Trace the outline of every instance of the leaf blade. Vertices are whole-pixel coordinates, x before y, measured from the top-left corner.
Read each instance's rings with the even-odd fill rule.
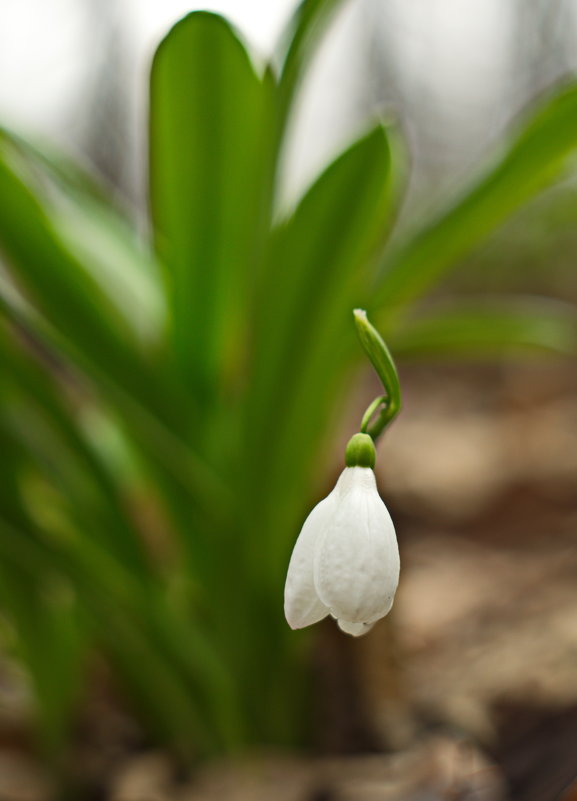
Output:
[[[391,332],[391,341],[396,354],[409,358],[481,356],[490,357],[527,352],[546,352],[569,356],[577,353],[577,310],[573,305],[538,297],[503,297],[498,299],[467,299],[456,302],[443,303],[439,309],[434,309],[413,320],[408,320]]]
[[[150,197],[157,251],[166,269],[172,316],[172,337],[178,369],[192,393],[208,398],[216,393],[224,365],[229,363],[245,323],[241,313],[260,254],[269,214],[273,167],[269,120],[271,98],[270,78],[259,78],[241,41],[224,18],[205,12],[194,12],[178,22],[158,48],[152,68],[150,130]]]
[[[384,261],[372,308],[381,310],[382,318],[393,317],[437,282],[493,230],[520,206],[548,185],[562,173],[577,147],[577,84],[572,83],[555,91],[543,102],[495,165],[455,203],[389,253]]]

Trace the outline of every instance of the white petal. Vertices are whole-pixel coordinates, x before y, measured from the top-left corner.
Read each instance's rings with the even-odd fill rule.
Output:
[[[393,523],[378,493],[373,472],[370,468],[353,467],[345,469],[336,487],[337,503],[316,550],[314,566],[314,581],[318,596],[338,620],[350,623],[372,623],[386,615],[391,608],[399,577],[399,554]]]
[[[341,630],[346,633],[356,637],[360,636],[367,633],[372,628],[373,624],[362,623],[355,623],[347,621],[342,620],[338,620],[338,625]]]
[[[335,489],[329,495],[315,506],[307,518],[304,524],[294,547],[289,565],[285,587],[285,616],[291,628],[296,629],[310,625],[326,617],[329,610],[319,599],[314,584],[314,554],[317,543],[332,515],[335,503]]]

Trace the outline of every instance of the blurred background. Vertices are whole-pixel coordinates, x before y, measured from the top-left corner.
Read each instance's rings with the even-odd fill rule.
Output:
[[[405,409],[380,446],[378,481],[399,533],[403,567],[401,587],[393,615],[394,644],[388,628],[352,646],[326,623],[315,646],[315,666],[322,679],[316,749],[318,766],[276,755],[243,769],[247,800],[263,798],[351,801],[446,799],[545,801],[577,799],[577,724],[577,374],[573,357],[506,354],[494,359],[465,354],[452,359],[399,359]],[[412,171],[396,237],[414,226],[490,159],[509,123],[551,85],[577,70],[577,0],[351,0],[338,16],[315,61],[293,119],[282,172],[283,200],[289,207],[326,162],[376,115],[397,120],[406,138]],[[5,0],[0,6],[0,122],[25,135],[54,142],[101,173],[117,198],[140,222],[145,218],[147,80],[154,47],[173,22],[195,6],[175,0]],[[438,303],[458,292],[479,298],[499,293],[544,294],[554,301],[577,301],[577,185],[574,174],[532,200],[452,274],[427,302]],[[201,771],[200,788],[179,783],[166,754],[141,748],[130,718],[107,698],[105,713],[85,713],[93,729],[83,755],[88,772],[111,771],[105,794],[84,797],[131,801],[231,798],[240,774],[229,763]],[[43,779],[24,758],[19,736],[26,738],[27,683],[9,659],[0,674],[0,795],[15,801],[44,801]],[[293,0],[224,0],[202,5],[229,16],[250,44],[256,60],[270,55]],[[378,388],[369,377],[347,405],[342,437]]]
[[[365,126],[367,117],[380,115],[399,122],[408,143],[411,171],[403,218],[413,224],[448,196],[488,157],[511,121],[551,85],[577,70],[577,4],[572,0],[412,0],[358,0],[343,7],[318,53],[295,111],[285,155],[284,194],[290,204],[332,156]],[[146,119],[149,65],[157,43],[178,17],[197,7],[223,13],[237,26],[257,61],[270,56],[294,3],[289,0],[221,0],[196,6],[187,2],[62,0],[7,2],[0,8],[0,114],[4,124],[23,133],[52,139],[91,163],[134,208],[142,212],[145,197]],[[576,278],[570,261],[575,225],[575,181],[570,181],[543,197],[511,223],[456,281],[495,291],[509,286],[529,292],[553,289],[563,297],[576,297]],[[507,248],[506,268],[492,254],[491,247]],[[547,278],[540,265],[548,259]]]

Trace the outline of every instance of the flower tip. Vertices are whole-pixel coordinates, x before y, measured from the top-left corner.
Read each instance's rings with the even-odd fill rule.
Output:
[[[302,613],[301,614],[297,614],[294,609],[290,609],[285,606],[285,618],[289,626],[293,630],[297,630],[306,626],[307,624]]]
[[[352,636],[357,637],[364,635],[372,628],[373,624],[369,624],[361,622],[352,622],[339,619],[337,623],[341,631]]]
[[[322,610],[315,609],[308,612],[308,614],[304,613],[298,614],[298,615],[293,612],[287,612],[285,608],[285,618],[289,626],[293,630],[298,630],[309,626],[312,624],[317,622],[326,616],[327,612]]]
[[[292,630],[296,630],[303,627],[302,618],[303,620],[302,610],[299,615],[299,611],[295,609],[293,604],[291,604],[286,600],[284,610],[285,618],[289,626]]]

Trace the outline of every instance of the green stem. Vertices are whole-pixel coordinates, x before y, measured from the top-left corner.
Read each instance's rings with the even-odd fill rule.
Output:
[[[370,404],[363,416],[360,429],[362,433],[367,433],[375,441],[398,413],[401,407],[401,395],[399,379],[393,359],[384,341],[378,332],[368,320],[366,312],[356,308],[353,312],[358,335],[361,343],[383,385],[386,394],[378,397]],[[383,406],[376,420],[371,425],[371,420],[377,410]]]

